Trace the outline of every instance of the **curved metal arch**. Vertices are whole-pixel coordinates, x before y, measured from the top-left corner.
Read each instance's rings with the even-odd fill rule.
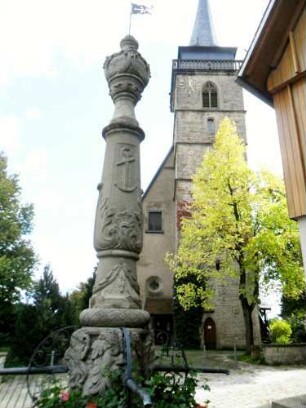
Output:
[[[56,374],[68,372],[68,368],[63,363],[65,351],[68,349],[72,332],[79,328],[79,326],[73,325],[71,326],[67,326],[52,332],[40,342],[31,355],[27,369],[28,369],[26,380],[28,393],[34,404],[35,403],[39,394],[46,388],[49,388],[51,384],[55,382]],[[37,368],[43,373],[45,367],[46,371],[43,375],[32,374]]]

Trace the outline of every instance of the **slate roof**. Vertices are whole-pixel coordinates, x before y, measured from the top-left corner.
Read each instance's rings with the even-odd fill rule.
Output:
[[[215,36],[213,24],[211,16],[209,4],[209,0],[199,0],[197,12],[190,42],[189,46],[213,46],[217,45],[217,42]]]

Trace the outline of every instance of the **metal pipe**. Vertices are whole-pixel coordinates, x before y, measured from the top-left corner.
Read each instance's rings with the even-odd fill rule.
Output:
[[[57,373],[55,374],[63,373],[67,373],[68,371],[68,367],[64,365],[53,365],[55,366],[35,367],[20,367],[4,368],[0,369],[0,375],[4,375],[33,374],[46,374]]]
[[[123,335],[124,351],[126,359],[126,367],[124,379],[125,384],[130,390],[139,395],[143,402],[143,405],[151,408],[152,404],[150,396],[145,389],[140,386],[132,377],[132,372],[131,374],[132,366],[132,360],[131,345],[129,332],[127,328],[123,328]]]
[[[152,405],[151,397],[150,396],[145,389],[140,386],[131,378],[130,378],[126,380],[126,386],[133,392],[139,395],[139,396],[142,400],[145,407],[151,407]]]

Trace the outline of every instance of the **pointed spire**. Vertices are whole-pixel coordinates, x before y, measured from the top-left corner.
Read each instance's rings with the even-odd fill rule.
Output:
[[[197,12],[192,35],[189,46],[212,46],[216,45],[216,39],[214,33],[214,29],[211,16],[209,4],[209,0],[199,0]]]

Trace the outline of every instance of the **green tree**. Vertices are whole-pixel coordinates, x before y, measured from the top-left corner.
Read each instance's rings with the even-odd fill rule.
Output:
[[[305,314],[306,312],[306,290],[305,290],[296,298],[288,297],[284,295],[282,296],[281,313],[282,317],[287,318],[289,318],[292,314],[299,313]]]
[[[6,340],[12,331],[14,323],[14,312],[16,303],[20,300],[21,290],[27,290],[31,284],[32,280],[32,274],[37,260],[33,249],[30,243],[26,238],[32,229],[32,221],[34,213],[32,205],[25,204],[21,204],[21,189],[19,185],[19,180],[16,174],[10,175],[7,172],[7,159],[3,153],[0,153],[0,334]]]
[[[291,298],[284,295],[282,297],[282,310],[281,314],[284,319],[288,320],[290,324],[292,329],[292,333],[291,337],[293,342],[306,342],[306,290],[304,290],[298,298]]]
[[[39,329],[40,339],[42,339],[53,331],[54,331],[68,325],[75,324],[74,313],[71,312],[71,308],[69,296],[64,296],[61,294],[59,285],[54,276],[49,264],[44,267],[44,268],[42,277],[34,284],[32,295],[33,300],[37,313],[37,328]]]
[[[14,362],[27,364],[34,350],[42,340],[54,331],[64,327],[77,324],[74,307],[68,295],[61,294],[59,285],[55,278],[51,269],[50,265],[46,265],[43,270],[43,274],[33,285],[29,300],[29,304],[20,303],[17,308],[14,335],[11,342],[11,351],[9,356],[9,360]]]
[[[288,218],[284,187],[282,181],[267,171],[263,171],[258,174],[248,168],[245,157],[245,146],[237,134],[234,124],[228,119],[224,119],[220,125],[213,148],[206,153],[193,181],[193,200],[190,204],[191,216],[182,220],[181,238],[177,254],[167,256],[167,263],[178,278],[194,274],[207,278],[207,285],[202,288],[191,282],[177,286],[176,292],[181,304],[187,309],[194,305],[194,299],[201,295],[203,307],[211,307],[213,292],[213,279],[222,282],[229,278],[236,278],[239,283],[238,295],[242,307],[246,336],[246,351],[250,352],[254,341],[252,312],[259,301],[259,282],[267,285],[274,280],[281,281],[283,293],[294,298],[299,295],[304,287],[303,272],[298,230],[295,222]]]
[[[271,335],[271,339],[273,343],[280,344],[287,344],[290,342],[290,338],[292,333],[292,331],[290,323],[284,320],[279,319],[275,319],[270,322],[269,327]]]
[[[37,309],[34,305],[30,304],[19,303],[16,307],[14,330],[14,332],[11,338],[10,346],[10,350],[6,360],[6,366],[14,366],[19,365],[26,366],[29,362],[30,357],[41,339],[39,329],[36,323],[38,318],[37,313]]]
[[[174,325],[175,341],[179,347],[186,349],[199,349],[201,344],[200,334],[199,329],[202,319],[203,313],[203,309],[201,305],[197,306],[193,306],[185,310],[179,302],[177,298],[175,298],[173,303],[174,321]]]
[[[95,282],[96,272],[96,268],[95,266],[92,276],[89,277],[86,282],[81,282],[76,290],[72,292],[69,296],[69,298],[73,306],[75,312],[76,320],[77,321],[79,321],[79,316],[82,310],[87,309],[89,306],[89,302],[91,295],[92,297],[93,287]]]

